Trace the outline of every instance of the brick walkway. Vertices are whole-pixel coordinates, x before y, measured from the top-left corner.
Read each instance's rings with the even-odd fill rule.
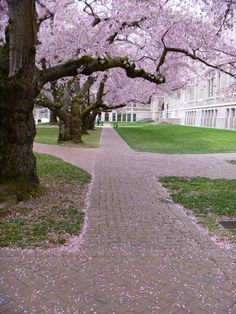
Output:
[[[1,313],[150,313],[236,313],[236,250],[220,249],[175,205],[169,199],[158,181],[159,175],[198,175],[235,178],[235,166],[225,163],[224,159],[236,159],[236,154],[200,155],[164,155],[133,152],[118,136],[113,129],[103,129],[101,145],[97,153],[92,186],[90,203],[88,207],[88,221],[81,241],[74,240],[68,248],[45,251],[31,251],[1,250],[2,287],[4,292],[0,296],[2,302]]]

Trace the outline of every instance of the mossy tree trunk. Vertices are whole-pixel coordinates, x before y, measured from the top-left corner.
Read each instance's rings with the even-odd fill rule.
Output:
[[[58,142],[61,142],[68,141],[72,140],[71,127],[71,118],[69,114],[68,115],[68,116],[62,120],[61,118],[59,121],[59,129]]]
[[[75,97],[72,102],[71,115],[71,129],[72,141],[75,143],[82,143],[82,129],[81,114],[80,109],[81,111],[81,106],[84,100],[83,97],[77,96],[79,97]]]
[[[35,64],[36,19],[35,8],[34,1],[23,0],[21,1],[8,1],[10,23],[6,37],[7,41],[0,57],[0,125],[0,181],[2,190],[6,189],[6,193],[14,193],[18,199],[22,199],[26,197],[40,184],[36,173],[36,161],[32,151],[33,143],[35,135],[35,125],[33,116],[34,98],[37,93],[37,86],[35,83],[37,75]],[[24,38],[24,43],[21,39]]]
[[[24,198],[38,186],[39,182],[36,172],[36,161],[32,151],[33,143],[35,135],[35,125],[32,111],[34,103],[34,91],[31,86],[24,83],[23,86],[21,80],[13,80],[8,83],[8,92],[5,87],[4,94],[0,93],[0,117],[1,115],[0,124],[0,183],[9,185],[10,191],[7,187],[6,193],[11,192],[17,195],[17,199],[21,199]],[[11,93],[13,89],[15,92]]]

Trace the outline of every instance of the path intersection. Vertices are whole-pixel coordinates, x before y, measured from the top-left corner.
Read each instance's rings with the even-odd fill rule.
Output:
[[[168,155],[133,152],[112,128],[104,128],[99,149],[91,151],[92,156],[85,158],[89,151],[83,151],[81,160],[75,148],[68,158],[68,148],[50,148],[36,145],[36,150],[54,154],[93,173],[89,202],[87,206],[87,218],[82,236],[72,240],[68,247],[45,251],[37,250],[14,250],[4,249],[0,250],[1,274],[0,313],[95,313],[99,314],[112,313],[182,313],[217,313],[236,314],[236,249],[221,248],[215,243],[176,205],[172,202],[158,181],[158,177],[163,175],[180,176],[199,176],[235,179],[235,166],[225,162],[226,159],[236,159],[236,154]]]

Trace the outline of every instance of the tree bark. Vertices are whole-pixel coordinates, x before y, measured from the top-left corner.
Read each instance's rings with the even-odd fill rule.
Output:
[[[5,191],[5,196],[8,194],[14,194],[20,200],[25,198],[39,186],[39,180],[36,173],[36,161],[32,151],[33,143],[35,135],[35,125],[33,117],[34,98],[37,93],[37,71],[35,65],[36,17],[34,1],[24,0],[20,1],[12,0],[8,0],[8,6],[9,10],[10,24],[6,38],[7,42],[0,55],[0,131],[0,177],[1,191]]]
[[[59,131],[58,140],[59,144],[61,142],[72,140],[71,131],[71,126],[70,119],[65,119],[67,120],[60,120],[59,123]]]
[[[75,143],[82,143],[82,130],[81,115],[80,110],[81,102],[84,99],[79,96],[74,98],[71,110],[71,129],[72,141]]]
[[[97,116],[100,111],[99,109],[94,109],[96,110],[93,110],[89,117],[88,125],[88,129],[94,129],[96,116]]]
[[[16,79],[10,82],[7,89],[5,84],[4,95],[0,92],[0,145],[0,183],[8,184],[8,193],[12,193],[16,195],[18,200],[26,198],[38,186],[39,182],[36,172],[36,161],[32,151],[33,143],[35,135],[35,125],[32,111],[34,103],[34,93],[31,86],[26,85]],[[11,93],[13,89],[15,92]]]
[[[82,121],[81,119],[81,126],[82,134],[88,134],[88,127],[89,123],[90,115],[86,116]]]
[[[50,118],[49,123],[52,124],[58,124],[57,117],[56,113],[54,111],[50,110]]]

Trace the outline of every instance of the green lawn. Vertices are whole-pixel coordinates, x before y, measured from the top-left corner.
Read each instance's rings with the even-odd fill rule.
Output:
[[[167,188],[174,202],[180,204],[184,207],[190,209],[198,218],[198,222],[206,226],[209,230],[217,233],[223,230],[218,226],[217,220],[221,219],[236,218],[236,180],[218,179],[213,179],[198,177],[194,178],[178,177],[163,177],[159,180],[165,188]],[[234,236],[234,241],[236,241],[236,231],[232,229],[231,236]]]
[[[5,203],[0,208],[0,247],[11,247],[30,248],[39,247],[48,248],[60,244],[64,244],[70,236],[75,236],[80,234],[84,219],[84,213],[82,210],[84,206],[84,201],[86,190],[86,184],[90,182],[91,176],[85,171],[67,163],[58,158],[52,156],[36,153],[38,173],[43,183],[42,192],[40,197],[23,202],[17,203]]]
[[[59,144],[57,143],[58,135],[58,126],[42,125],[37,125],[36,130],[37,134],[36,132],[35,142],[45,144]],[[84,134],[82,137],[83,143],[79,144],[75,144],[71,142],[61,143],[58,145],[75,146],[90,148],[95,148],[99,146],[100,137],[101,133],[101,128],[95,128],[95,130],[93,130],[89,131],[89,134]]]
[[[116,129],[119,134],[128,144],[132,148],[137,151],[173,154],[178,153],[205,153],[228,152],[236,152],[236,132],[234,131],[205,128],[192,127],[176,125],[146,125],[144,126],[132,128],[133,127],[119,128]]]
[[[37,162],[37,172],[40,177],[44,177],[56,179],[65,181],[69,182],[73,181],[83,185],[89,183],[91,179],[91,175],[87,172],[85,170],[81,169],[63,161],[62,159],[49,155],[45,154],[35,153],[36,158]]]

